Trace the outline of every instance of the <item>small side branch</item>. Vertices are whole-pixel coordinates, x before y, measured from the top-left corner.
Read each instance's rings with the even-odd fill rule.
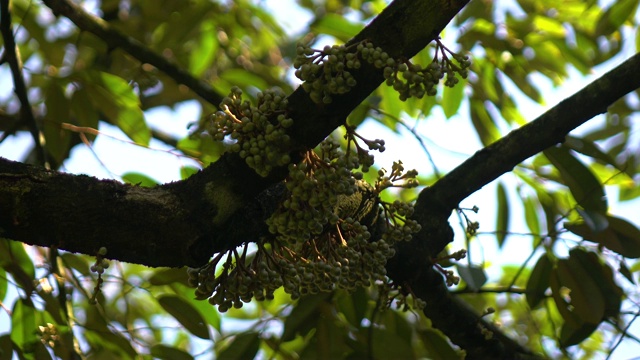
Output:
[[[40,132],[30,105],[27,94],[27,90],[22,72],[22,64],[19,53],[13,34],[9,1],[3,1],[0,1],[0,28],[3,38],[5,51],[4,56],[10,67],[14,84],[14,91],[20,102],[21,106],[21,120],[27,125],[34,140],[36,151],[37,160],[39,164],[46,166],[46,157],[44,149],[40,140]]]
[[[121,48],[143,63],[147,63],[152,65],[173,79],[178,83],[186,86],[206,101],[216,106],[222,101],[222,97],[218,94],[207,84],[194,77],[186,71],[178,67],[159,55],[150,50],[137,40],[126,36],[114,29],[105,21],[88,13],[81,7],[67,0],[44,0],[43,3],[54,11],[55,15],[63,15],[69,19],[82,30],[92,33],[100,38],[111,48]]]

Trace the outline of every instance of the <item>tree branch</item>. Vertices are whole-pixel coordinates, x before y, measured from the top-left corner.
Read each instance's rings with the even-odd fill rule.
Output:
[[[387,8],[349,43],[354,43],[367,40],[381,47],[394,58],[410,58],[436,38],[457,12],[461,10],[468,0],[441,0],[437,1],[395,0]],[[224,222],[247,203],[253,201],[258,194],[284,179],[287,173],[286,167],[274,169],[266,179],[257,174],[236,154],[226,154],[198,175],[208,181],[209,195],[199,193],[198,200],[209,203],[208,207],[217,214],[210,214],[209,219],[220,219],[207,242],[214,244],[212,250],[216,251],[227,247],[229,241],[225,234],[233,231]],[[352,73],[358,84],[347,94],[335,97],[331,105],[315,104],[301,87],[289,96],[289,116],[295,121],[289,133],[292,139],[291,158],[297,159],[301,150],[314,147],[337,127],[344,124],[347,115],[383,82],[382,71],[364,62],[361,69]],[[45,0],[44,3],[56,12],[67,16],[82,29],[89,31],[105,39],[109,46],[119,46],[140,60],[154,64],[161,70],[175,73],[175,67],[154,53],[145,50],[137,41],[123,36],[114,30],[104,21],[88,14],[79,7],[66,0]],[[187,263],[194,259],[182,259]],[[166,68],[159,67],[166,64]]]
[[[530,123],[512,132],[500,140],[480,151],[431,186],[424,189],[417,200],[413,217],[423,226],[410,242],[397,243],[395,256],[387,263],[388,277],[410,289],[419,297],[426,301],[425,315],[432,320],[433,326],[441,330],[455,343],[466,349],[470,358],[512,358],[531,355],[511,340],[504,338],[497,342],[493,341],[486,343],[478,326],[479,316],[458,304],[456,299],[445,287],[440,274],[433,269],[431,260],[453,240],[453,232],[448,223],[448,218],[460,201],[513,168],[519,163],[551,146],[563,142],[566,135],[572,130],[597,115],[607,111],[607,107],[628,93],[640,87],[640,54],[637,54]]]
[[[46,165],[46,155],[40,139],[40,131],[34,117],[30,103],[27,94],[27,90],[22,72],[22,65],[16,43],[13,34],[9,5],[10,1],[6,1],[0,1],[0,28],[4,43],[5,55],[10,67],[14,84],[14,91],[20,102],[21,106],[20,110],[22,118],[27,125],[35,143],[36,157],[39,164]]]
[[[92,33],[100,38],[107,44],[109,48],[121,48],[143,63],[147,63],[152,65],[173,79],[178,83],[186,86],[206,101],[216,106],[221,102],[222,97],[218,94],[206,83],[197,79],[186,71],[176,66],[161,56],[150,50],[137,40],[122,34],[112,27],[105,21],[86,12],[82,7],[67,0],[43,0],[43,3],[50,8],[57,15],[62,15],[66,17],[82,30]]]
[[[449,213],[458,206],[459,202],[503,174],[509,172],[517,165],[530,157],[564,141],[569,132],[596,116],[606,112],[608,107],[624,96],[640,87],[640,54],[636,54],[621,64],[557,105],[536,119],[476,153],[462,164],[432,185],[422,191],[416,205],[416,216],[422,217],[422,211],[428,213],[435,207],[442,209]],[[429,255],[436,256],[448,243],[429,239]]]

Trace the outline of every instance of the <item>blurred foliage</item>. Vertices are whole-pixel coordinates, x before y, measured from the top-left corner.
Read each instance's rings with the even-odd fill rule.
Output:
[[[88,269],[95,257],[24,247],[16,242],[0,240],[0,302],[12,318],[0,335],[0,358],[68,358],[75,351],[91,358],[134,358],[151,356],[162,359],[209,358],[211,352],[224,359],[245,359],[257,356],[281,359],[314,358],[420,358],[451,359],[464,355],[420,313],[380,309],[376,288],[309,296],[293,302],[280,290],[273,300],[253,303],[222,315],[205,302],[194,300],[185,269],[152,269],[130,264],[114,264],[103,276],[105,282],[94,306],[89,303],[97,276]],[[610,214],[605,194],[617,194],[619,201],[639,201],[640,152],[631,119],[639,109],[639,91],[611,106],[603,122],[569,138],[564,145],[545,151],[514,169],[510,182],[500,182],[496,196],[497,211],[495,231],[481,241],[496,241],[499,248],[516,235],[509,233],[514,208],[521,208],[529,234],[517,236],[534,250],[521,266],[505,266],[497,279],[485,273],[493,261],[457,266],[462,282],[454,291],[481,313],[490,306],[497,310],[489,319],[501,323],[503,332],[548,358],[605,356],[616,348],[618,341],[639,341],[625,329],[637,317],[640,240],[638,225]],[[611,2],[538,0],[500,1],[474,0],[456,17],[444,40],[473,55],[471,74],[465,86],[439,90],[438,97],[402,102],[390,88],[382,86],[352,113],[348,123],[357,125],[370,118],[394,132],[409,127],[402,118],[428,121],[428,115],[441,111],[447,119],[460,114],[468,118],[482,144],[488,145],[532,118],[518,109],[522,99],[545,103],[541,81],[560,87],[573,73],[586,74],[632,47],[640,51],[637,0]],[[278,23],[282,15],[266,10],[262,1],[190,1],[106,0],[81,4],[122,33],[130,36],[224,94],[235,84],[254,97],[257,91],[277,85],[289,93],[296,86],[288,75],[296,44],[309,31],[317,34],[316,41],[345,42],[386,6],[382,0],[299,0],[294,6],[311,20],[300,33],[289,34]],[[12,0],[12,11],[15,33],[35,114],[42,127],[48,153],[59,165],[66,161],[73,147],[91,145],[97,134],[88,130],[80,140],[67,124],[96,130],[101,122],[117,126],[135,143],[145,147],[156,135],[148,123],[144,111],[196,99],[205,115],[216,109],[167,75],[120,50],[108,48],[102,40],[54,14],[38,1]],[[189,137],[167,141],[179,151],[206,164],[216,160],[225,148],[197,130],[202,119],[192,119],[195,131]],[[0,98],[0,114],[12,117],[20,111],[16,97]],[[158,182],[142,173],[123,174],[122,181],[151,187]],[[422,184],[432,183],[440,174],[426,167],[420,170]],[[416,56],[414,63],[428,64],[434,51],[429,47]],[[413,200],[418,192],[406,189],[387,196]],[[24,127],[1,125],[5,134],[24,131]],[[184,179],[198,169],[184,167],[180,172]],[[467,234],[470,243],[480,234]],[[507,186],[518,183],[514,193]]]

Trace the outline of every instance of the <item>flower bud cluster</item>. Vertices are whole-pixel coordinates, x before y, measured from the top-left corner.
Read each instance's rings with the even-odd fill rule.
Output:
[[[405,172],[405,171],[402,161],[398,161],[393,163],[391,172],[387,175],[387,170],[383,168],[378,171],[378,178],[376,182],[376,191],[380,192],[385,189],[392,187],[403,188],[413,188],[419,186],[417,178],[418,172],[414,169]]]
[[[375,281],[384,281],[386,273],[385,263],[394,253],[393,247],[384,240],[370,241],[371,236],[366,227],[350,217],[339,221],[332,230],[314,239],[294,244],[284,244],[275,239],[258,243],[258,250],[249,261],[246,255],[247,244],[241,256],[234,249],[228,252],[227,260],[222,265],[222,272],[216,276],[216,266],[222,257],[218,255],[215,259],[203,268],[188,270],[190,285],[196,287],[196,299],[209,299],[210,304],[218,306],[219,311],[224,312],[232,307],[239,308],[253,299],[260,301],[273,299],[275,290],[281,287],[295,300],[301,296],[340,289],[353,290],[371,285]]]
[[[92,295],[89,299],[89,303],[93,305],[97,304],[97,297],[101,292],[101,287],[104,281],[102,275],[106,269],[110,266],[109,261],[105,257],[107,253],[107,247],[101,247],[98,251],[96,255],[96,259],[95,263],[90,266],[90,271],[94,272],[98,274],[96,285],[93,290]]]
[[[387,221],[387,230],[383,235],[383,239],[390,241],[410,241],[413,235],[421,230],[420,224],[416,221],[410,218],[414,210],[413,205],[396,199],[393,203],[381,202]],[[418,186],[418,182],[416,178],[418,174],[416,170],[405,171],[402,161],[398,161],[393,163],[391,172],[388,175],[385,169],[378,170],[378,178],[375,185],[376,192],[380,192],[390,187],[405,188],[413,188]]]
[[[61,340],[61,335],[59,330],[55,325],[51,323],[47,323],[46,326],[37,326],[40,334],[40,339],[43,344],[47,345],[52,348],[53,348],[59,345]]]
[[[240,254],[236,248],[218,254],[205,267],[188,270],[190,286],[196,287],[196,299],[207,299],[221,311],[240,307],[253,299],[259,300],[272,299],[275,290],[281,287],[294,299],[304,295],[341,289],[351,290],[376,283],[387,282],[385,264],[395,253],[394,242],[407,240],[421,228],[415,221],[406,218],[412,214],[413,207],[400,201],[388,204],[380,202],[378,195],[384,186],[373,187],[362,181],[363,174],[374,162],[369,150],[384,151],[384,140],[365,140],[351,129],[347,129],[347,147],[345,152],[331,137],[322,142],[316,150],[307,151],[300,162],[288,165],[289,173],[284,182],[288,192],[279,207],[266,221],[270,234],[256,241],[257,250],[248,257],[248,243]],[[401,163],[394,163],[391,174],[380,178],[394,186],[403,186],[415,180],[415,171],[404,172]],[[371,214],[386,225],[382,237],[374,240],[368,226],[360,221]],[[348,201],[357,191],[363,194],[354,210]],[[227,116],[223,126],[236,126],[233,117]],[[241,103],[226,104],[246,110]],[[370,210],[359,213],[363,207]],[[393,185],[401,180],[403,185]]]
[[[347,140],[347,151],[350,151],[351,147],[355,147],[356,152],[359,164],[360,164],[362,172],[368,172],[370,168],[374,163],[374,156],[368,151],[371,150],[376,150],[383,153],[386,150],[385,145],[385,141],[382,139],[368,140],[356,133],[354,128],[348,127],[345,136]],[[358,144],[358,139],[362,141],[368,148],[368,150],[363,147]]]
[[[93,272],[97,273],[99,275],[103,274],[104,272],[110,265],[108,260],[103,257],[106,255],[107,251],[106,247],[101,247],[98,252],[96,256],[96,260],[95,263],[90,266],[90,270]]]
[[[437,92],[436,88],[440,80],[446,76],[445,86],[453,87],[460,81],[456,76],[457,73],[461,78],[466,79],[468,75],[468,69],[471,64],[468,56],[454,53],[443,45],[439,40],[436,40],[436,47],[434,59],[429,65],[424,68],[419,64],[414,64],[410,61],[397,62],[390,66],[385,66],[383,72],[386,84],[393,87],[400,95],[400,100],[404,101],[411,97],[414,97],[419,99],[425,96],[435,96]],[[459,64],[457,66],[447,55],[447,53]]]
[[[351,154],[342,152],[339,144],[328,139],[321,143],[319,152],[308,151],[300,164],[289,164],[289,175],[284,181],[290,196],[282,202],[280,207],[266,222],[270,232],[278,237],[280,241],[287,243],[305,242],[323,233],[328,225],[335,226],[339,219],[334,210],[341,195],[351,196],[358,189],[357,180],[351,172],[360,166],[356,157]]]
[[[235,142],[230,146],[230,150],[237,153],[246,161],[247,165],[253,169],[261,176],[267,176],[273,167],[285,166],[291,161],[288,151],[290,139],[285,130],[293,125],[293,120],[287,116],[287,100],[285,94],[279,89],[268,90],[257,95],[257,105],[253,105],[248,101],[242,99],[242,90],[237,87],[233,87],[229,96],[225,97],[220,105],[220,110],[214,114],[208,131],[215,140],[221,141],[228,137]]]
[[[332,102],[332,95],[348,93],[357,83],[351,72],[360,68],[364,60],[379,68],[395,64],[395,60],[380,48],[366,41],[357,44],[348,46],[342,45],[325,46],[323,50],[316,50],[307,45],[299,44],[296,49],[297,55],[293,62],[296,77],[303,81],[302,87],[314,102],[328,104]]]
[[[332,94],[343,94],[351,90],[357,83],[351,72],[361,67],[362,61],[369,63],[379,69],[383,69],[383,74],[386,84],[393,87],[399,94],[400,99],[404,101],[410,97],[421,98],[426,95],[435,96],[437,92],[436,88],[440,80],[446,77],[444,82],[445,86],[454,87],[459,81],[456,74],[463,78],[467,78],[469,68],[471,64],[468,56],[455,53],[447,48],[437,38],[434,60],[424,68],[419,64],[414,64],[408,60],[401,60],[395,59],[379,47],[375,47],[371,42],[365,41],[349,46],[341,45],[325,46],[323,50],[316,50],[307,45],[299,44],[296,49],[297,55],[294,61],[295,75],[303,82],[302,86],[314,102],[327,104],[332,103]]]

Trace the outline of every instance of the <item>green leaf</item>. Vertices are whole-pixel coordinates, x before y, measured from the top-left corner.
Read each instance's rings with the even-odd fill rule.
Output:
[[[125,79],[115,75],[98,71],[90,70],[79,74],[83,80],[83,84],[91,101],[95,107],[109,119],[111,123],[117,126],[132,140],[136,143],[144,146],[148,145],[151,138],[151,132],[147,125],[141,108],[139,99]]]
[[[505,120],[511,124],[516,124],[521,126],[527,123],[527,119],[523,115],[517,105],[512,98],[512,97],[505,93],[501,99],[502,106],[499,106],[500,111],[502,116]]]
[[[621,259],[619,263],[619,268],[618,270],[627,280],[633,284],[635,284],[635,281],[632,274],[630,270],[627,266],[623,259]],[[2,298],[0,298],[1,302]]]
[[[397,335],[401,338],[407,339],[411,339],[413,335],[413,330],[411,326],[407,320],[400,311],[394,311],[392,310],[385,313],[382,319],[382,323],[384,324],[384,328],[389,332],[393,333]]]
[[[609,8],[604,12],[598,21],[596,28],[596,36],[606,36],[621,29],[619,28],[630,18],[635,14],[638,6],[638,0],[618,0],[620,1],[613,2]]]
[[[461,104],[464,97],[464,91],[467,83],[466,79],[461,79],[461,81],[453,87],[445,86],[443,91],[441,105],[444,113],[447,119],[449,119],[453,116],[457,114]]]
[[[5,334],[1,336],[0,337],[0,358],[5,359],[14,359],[13,352],[13,344],[11,339],[10,334]]]
[[[333,36],[343,42],[347,42],[361,31],[363,27],[363,23],[355,23],[351,22],[341,15],[333,13],[328,13],[321,17],[319,21],[311,24],[311,31],[316,34],[324,34]]]
[[[12,310],[11,323],[11,339],[15,344],[18,347],[24,351],[29,352],[26,350],[32,348],[35,342],[39,341],[37,333],[36,314],[36,310],[30,300],[26,300],[21,298],[16,301]]]
[[[570,249],[569,263],[574,262],[579,263],[581,267],[585,270],[589,277],[598,288],[600,293],[603,297],[605,304],[605,309],[604,316],[615,318],[619,315],[623,292],[621,288],[616,284],[611,267],[605,262],[600,261],[596,253],[579,248]]]
[[[7,273],[6,273],[5,269],[0,267],[0,303],[4,303],[3,302],[7,293],[8,287]]]
[[[71,143],[71,136],[68,130],[63,129],[61,123],[69,123],[69,101],[64,94],[62,84],[53,80],[46,89],[44,94],[45,98],[45,103],[47,110],[44,121],[43,132],[45,139],[45,147],[56,163],[61,164],[68,154]]]
[[[439,360],[462,359],[465,357],[454,349],[446,338],[439,330],[433,329],[423,329],[418,331],[419,337],[428,353],[430,359]]]
[[[319,359],[336,359],[341,357],[347,349],[345,342],[347,335],[345,327],[340,326],[336,326],[336,321],[335,317],[322,314],[319,317],[313,338],[318,356]]]
[[[114,333],[106,328],[104,330],[100,331],[88,328],[84,334],[87,341],[93,349],[97,349],[102,358],[109,359],[137,359],[138,355],[136,351],[132,346],[130,340],[118,333]],[[92,321],[88,323],[93,325]]]
[[[163,268],[155,269],[152,274],[148,278],[149,284],[156,286],[167,285],[175,283],[180,283],[188,287],[188,277],[187,273],[186,268],[182,267],[183,268]]]
[[[209,330],[205,321],[199,311],[195,309],[192,305],[180,297],[175,295],[163,295],[158,298],[158,301],[162,308],[170,314],[182,325],[193,334],[203,339],[210,339]]]
[[[557,20],[550,17],[544,16],[533,16],[533,26],[539,30],[543,32],[548,36],[558,38],[565,38],[566,34],[566,30],[562,23]]]
[[[190,49],[189,58],[189,67],[190,71],[194,76],[199,77],[203,74],[205,70],[211,66],[219,47],[219,43],[217,39],[217,30],[213,21],[203,21],[200,26],[199,37],[194,47]]]
[[[469,266],[457,265],[458,272],[460,276],[465,282],[470,289],[474,290],[478,290],[486,283],[487,279],[486,273],[483,268],[475,266]]]
[[[535,235],[535,239],[539,239],[541,231],[537,208],[538,208],[539,204],[535,198],[531,197],[523,198],[523,202],[525,215],[525,221],[531,233]]]
[[[70,253],[65,252],[60,255],[65,266],[69,267],[79,272],[84,276],[90,276],[90,267],[86,260],[78,255]]]
[[[129,172],[122,175],[121,177],[124,182],[128,184],[145,187],[153,187],[159,184],[157,180],[151,178],[146,175],[139,173],[133,172]]]
[[[572,136],[567,136],[564,144],[569,148],[575,151],[591,157],[604,163],[613,166],[617,169],[621,171],[625,171],[625,169],[619,166],[613,157],[606,153],[594,142],[588,139],[584,138],[580,138]]]
[[[526,299],[529,306],[532,309],[536,308],[545,297],[545,291],[549,288],[551,272],[553,265],[547,254],[543,254],[538,260],[531,273],[526,285]]]
[[[378,95],[381,99],[379,106],[383,112],[380,116],[376,116],[379,122],[391,130],[397,133],[397,123],[401,116],[405,105],[399,98],[397,92],[392,87],[384,85],[386,86],[381,86],[377,89]]]
[[[269,84],[261,77],[253,73],[243,69],[230,69],[226,70],[220,74],[220,79],[227,81],[229,83],[242,88],[250,87],[254,87],[260,89],[265,89],[269,87]]]
[[[563,324],[560,335],[560,346],[565,347],[576,345],[580,343],[586,339],[598,328],[599,324],[584,323],[577,323],[579,324],[567,323]]]
[[[573,222],[568,222],[564,224],[565,228],[575,234],[580,236],[586,240],[598,243],[619,254],[628,258],[640,258],[640,230],[634,225],[623,219],[607,215],[606,219],[609,225],[607,228],[601,231],[595,231],[583,221]]]
[[[282,341],[289,341],[293,340],[297,333],[305,334],[314,326],[317,321],[317,317],[316,315],[319,305],[327,299],[329,295],[325,293],[319,293],[321,294],[306,296],[300,299],[284,322],[284,329],[282,337]]]
[[[369,113],[370,107],[369,100],[366,100],[361,103],[348,115],[347,119],[347,123],[351,126],[357,126],[361,124],[365,120]]]
[[[361,325],[362,318],[359,318],[356,312],[355,299],[352,299],[351,294],[344,291],[338,291],[334,297],[336,306],[336,311],[343,315],[349,323],[353,326],[357,328]]]
[[[549,160],[558,170],[564,182],[569,188],[574,198],[584,209],[602,213],[606,213],[608,207],[604,191],[602,185],[591,171],[581,162],[570,153],[567,147],[562,146],[560,147],[552,147],[544,150],[544,154]]]
[[[522,71],[518,71],[513,67],[506,67],[503,71],[516,85],[524,94],[541,105],[543,102],[543,98],[539,91],[536,87],[532,85],[530,78],[526,72]]]
[[[49,318],[49,322],[55,322],[56,324],[63,325],[67,324],[65,313],[61,307],[58,299],[54,297],[51,293],[46,292],[42,290],[38,290],[38,294],[44,303],[44,308],[47,313],[52,316],[50,320]]]
[[[569,289],[570,303],[573,308],[573,312],[584,322],[594,324],[598,324],[602,321],[605,311],[605,302],[602,292],[594,281],[589,275],[589,271],[583,267],[581,263],[570,257],[569,259],[559,259],[557,265],[557,272],[560,285]]]
[[[400,359],[407,360],[416,358],[411,343],[411,338],[402,337],[391,331],[374,328],[373,331],[373,358],[378,359]]]
[[[31,283],[35,278],[35,268],[33,262],[27,253],[23,244],[19,242],[0,238],[0,265],[6,270],[14,275],[14,279],[18,275],[22,275],[20,277],[15,279],[18,281]],[[17,269],[21,272],[18,274],[17,275]],[[27,287],[28,288],[33,287],[31,286]]]
[[[189,136],[178,141],[177,148],[187,155],[199,158],[204,163],[205,167],[208,164],[217,160],[225,150],[224,142],[217,141],[213,141],[212,137],[208,136],[193,137]]]
[[[559,273],[557,267],[554,267],[552,270],[549,283],[554,301],[557,309],[564,321],[565,326],[568,324],[576,329],[582,322],[580,319],[572,310],[570,303],[566,301],[564,297],[562,285],[559,279]]]
[[[499,248],[502,247],[508,234],[510,210],[509,203],[504,185],[501,183],[499,183],[497,189],[497,194],[498,204],[497,208],[498,212],[496,219],[496,236]]]
[[[47,348],[42,342],[43,341],[36,341],[34,344],[33,355],[35,359],[42,360],[52,359],[52,357]]]
[[[472,122],[480,139],[485,146],[489,145],[500,138],[500,133],[493,119],[487,110],[484,102],[477,99],[472,99],[470,109]]]
[[[220,313],[216,311],[211,311],[212,309],[211,305],[207,301],[203,301],[195,299],[194,297],[189,296],[184,298],[184,300],[189,302],[193,308],[197,309],[206,321],[208,325],[210,325],[219,332],[221,332],[221,322]],[[183,285],[180,283],[172,283],[171,286],[175,293],[179,295],[190,293],[193,293],[193,288]]]
[[[74,123],[82,127],[86,127],[94,129],[98,129],[99,121],[99,115],[92,103],[86,91],[75,91],[72,96],[70,102],[70,107],[71,113],[74,117]],[[84,133],[88,140],[91,141],[95,140],[95,135],[88,133]]]
[[[259,334],[255,332],[247,332],[236,335],[235,337],[228,346],[218,353],[217,358],[223,360],[234,360],[253,359],[259,350],[260,342]]]
[[[577,209],[577,211],[583,218],[585,223],[593,232],[597,233],[602,231],[608,228],[609,224],[606,216],[598,212],[589,211],[587,210]]]
[[[356,318],[362,321],[369,312],[371,299],[369,293],[364,287],[360,287],[350,294],[354,304],[356,314]],[[360,325],[360,323],[357,324]]]
[[[165,345],[161,344],[156,344],[151,346],[150,350],[152,357],[160,359],[165,360],[191,360],[195,358],[187,352],[183,350]]]
[[[180,175],[182,180],[184,180],[195,174],[200,171],[200,169],[196,167],[190,166],[182,166],[180,169]]]
[[[635,186],[635,184],[630,186],[625,187],[621,187],[619,193],[619,200],[622,201],[627,201],[635,199],[639,197],[640,197],[640,186]]]

